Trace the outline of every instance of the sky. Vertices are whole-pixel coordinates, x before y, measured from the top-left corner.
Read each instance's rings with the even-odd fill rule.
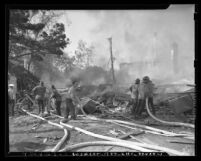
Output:
[[[119,69],[119,64],[124,62],[129,63],[137,61],[149,61],[157,57],[165,64],[164,69],[167,69],[171,53],[171,44],[174,42],[178,43],[180,56],[180,67],[183,67],[182,71],[192,74],[194,70],[193,66],[194,54],[194,21],[193,17],[194,13],[194,5],[171,5],[168,9],[164,10],[66,10],[64,15],[58,20],[65,24],[66,34],[68,38],[70,38],[71,43],[63,50],[72,56],[77,46],[78,41],[82,40],[86,41],[88,45],[93,45],[95,49],[93,60],[95,64],[104,68],[109,68],[108,63],[110,57],[108,37],[112,37],[113,43],[113,54],[115,58],[114,65],[115,69]],[[163,72],[157,69],[158,73]]]

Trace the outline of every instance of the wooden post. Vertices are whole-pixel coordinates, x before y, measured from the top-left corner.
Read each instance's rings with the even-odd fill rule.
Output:
[[[114,71],[113,60],[112,47],[112,37],[108,38],[110,45],[110,52],[111,56],[110,54],[111,62],[111,69],[112,73],[113,83],[114,85],[116,83]]]

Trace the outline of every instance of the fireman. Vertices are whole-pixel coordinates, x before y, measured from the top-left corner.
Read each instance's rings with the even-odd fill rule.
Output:
[[[41,81],[39,85],[33,88],[32,91],[35,96],[35,99],[39,109],[39,111],[38,109],[39,113],[40,115],[42,111],[43,114],[44,110],[44,108],[45,104],[44,106],[45,101],[44,103],[45,99],[46,87],[45,87],[43,82]]]
[[[151,81],[148,76],[144,76],[146,77],[143,77],[143,80],[139,87],[139,103],[135,112],[136,112],[137,117],[141,117],[141,115],[143,111],[144,109],[145,111],[145,102],[147,97],[148,99],[148,103],[151,108],[152,113],[155,115],[155,109],[153,103],[153,95],[154,85]]]
[[[132,102],[132,113],[135,114],[135,111],[138,103],[139,89],[140,84],[140,80],[138,77],[135,81],[135,84],[130,87]]]
[[[14,116],[14,111],[16,96],[14,90],[14,84],[9,84],[8,94],[9,98],[8,96],[9,100],[9,106],[11,110],[11,115]]]
[[[63,118],[62,122],[67,122],[68,120],[69,113],[71,115],[71,119],[76,120],[76,107],[79,107],[80,103],[80,98],[78,97],[77,88],[78,90],[79,81],[75,79],[73,79],[72,82],[72,86],[66,90],[63,90],[63,92],[66,92],[67,90],[66,99],[66,106],[64,120]]]
[[[62,98],[61,96],[54,85],[52,85],[51,89],[53,90],[51,91],[52,93],[50,97],[50,99],[54,98],[56,100],[54,102],[56,109],[57,114],[61,116],[61,108],[60,110],[61,106]]]

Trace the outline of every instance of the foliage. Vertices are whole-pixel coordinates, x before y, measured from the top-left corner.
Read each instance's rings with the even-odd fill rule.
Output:
[[[10,11],[9,30],[9,58],[19,58],[25,55],[38,55],[42,59],[42,55],[49,54],[62,55],[63,53],[62,49],[66,47],[66,46],[69,42],[69,38],[66,38],[64,25],[62,23],[58,23],[54,24],[52,28],[48,33],[45,29],[45,32],[44,30],[46,26],[52,17],[53,16],[50,11],[41,11],[37,10],[35,11],[27,10],[12,10]],[[35,23],[31,21],[37,16],[41,14],[41,17],[36,19],[40,20],[40,22]]]
[[[93,55],[93,51],[94,47],[93,46],[87,47],[87,43],[81,40],[78,42],[78,46],[76,51],[75,52],[75,56],[70,57],[67,53],[64,55],[58,56],[55,62],[55,66],[56,66],[61,70],[67,75],[69,75],[71,72],[76,70],[76,72],[80,71],[81,69],[85,69],[90,66],[92,61],[91,59]]]
[[[62,76],[58,69],[53,65],[55,57],[63,55],[63,49],[69,44],[69,40],[65,34],[65,28],[64,24],[54,21],[63,13],[57,13],[53,11],[47,10],[10,10],[9,29],[9,73],[11,69],[14,75],[16,75],[19,82],[26,82],[25,84],[33,82],[26,76],[20,75],[18,71],[12,69],[15,69],[14,65],[10,62],[14,60],[18,62],[17,64],[23,64],[24,59],[28,59],[28,73],[30,70],[32,75],[33,74],[38,78],[43,78],[45,72],[49,75],[48,79],[51,81]],[[26,54],[28,57],[25,58]]]
[[[69,41],[68,37],[66,40],[65,29],[64,24],[60,23],[56,23],[50,31],[48,35],[47,32],[44,31],[41,35],[42,38],[44,38],[40,41],[44,48],[47,49],[47,50],[50,54],[63,55],[63,51],[60,49],[64,49],[69,42]]]
[[[76,51],[75,52],[75,62],[78,66],[82,68],[89,67],[91,65],[92,61],[92,59],[94,48],[93,46],[87,47],[87,43],[82,40],[81,39],[78,43],[78,46]]]
[[[42,77],[44,73],[48,73],[49,77],[48,79],[58,78],[60,75],[59,70],[53,66],[53,62],[54,56],[61,55],[63,54],[63,49],[69,44],[69,40],[65,34],[65,28],[64,24],[60,23],[56,23],[56,19],[62,14],[56,14],[52,11],[42,10],[10,10],[9,29],[9,60],[18,60],[18,63],[26,57],[23,56],[28,55],[28,69],[33,74],[39,78],[43,78]],[[17,78],[23,82],[22,77],[18,73]],[[9,66],[13,66],[9,62]]]
[[[73,70],[75,66],[75,56],[71,57],[70,58],[67,54],[65,55],[58,56],[56,60],[55,61],[55,66],[58,67],[61,71],[65,71],[63,72],[65,73],[69,72]]]

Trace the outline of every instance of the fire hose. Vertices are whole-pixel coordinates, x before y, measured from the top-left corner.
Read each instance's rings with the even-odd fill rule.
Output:
[[[149,152],[152,151],[148,149],[144,149],[147,148],[154,149],[158,151],[159,151],[163,150],[176,155],[188,155],[188,154],[181,152],[179,152],[175,150],[170,149],[157,146],[149,145],[150,144],[134,143],[129,141],[125,141],[120,139],[104,136],[97,134],[92,133],[82,129],[75,127],[72,126],[65,123],[60,122],[61,125],[58,127],[63,128],[64,125],[65,126],[69,128],[77,130],[88,134],[89,135],[103,139],[117,142],[124,143],[120,145],[122,146],[126,146],[129,147],[129,146],[136,150],[139,150],[144,152],[149,151]],[[30,113],[23,109],[23,111],[27,113],[32,116],[36,117],[48,122],[50,124],[58,126],[60,124],[53,123],[43,118],[36,115],[34,115]],[[65,141],[64,136],[57,145],[50,151],[56,151],[63,145],[63,141]],[[82,113],[86,116],[87,117],[86,113]],[[109,145],[114,145],[111,141],[111,144]],[[82,105],[81,107],[81,108],[83,112]],[[62,152],[64,150],[63,148]],[[94,143],[89,143],[92,144]],[[63,126],[61,126],[62,124]],[[85,145],[87,145],[86,143]],[[145,148],[143,148],[144,146]]]
[[[124,147],[129,147],[136,150],[144,152],[153,152],[152,150],[146,149],[137,145],[135,145],[135,143],[130,141],[120,140],[122,139],[114,138],[110,137],[97,134],[91,132],[80,128],[78,127],[73,126],[62,122],[60,122],[60,124],[68,128],[70,128],[81,132],[88,135],[98,138],[110,141],[120,142],[123,143],[122,146],[124,143]]]
[[[106,145],[110,146],[112,145],[113,146],[117,146],[126,148],[133,149],[133,146],[128,144],[128,145],[125,146],[125,144],[120,142],[104,141],[95,141],[93,142],[86,142],[73,145],[66,147],[58,152],[62,152],[71,151],[78,149],[79,148],[83,148],[89,146],[108,146]]]
[[[134,148],[136,150],[143,150],[140,148],[149,148],[142,151],[146,152],[147,150],[150,151],[149,149],[151,149],[157,151],[164,151],[171,154],[178,155],[188,155],[187,153],[181,152],[167,148],[158,146],[156,145],[152,145],[144,143],[139,143],[128,141],[123,140],[116,138],[114,138],[97,134],[87,131],[77,127],[72,126],[62,122],[60,122],[60,124],[67,127],[84,133],[91,136],[106,140],[123,143],[122,145],[126,146],[131,145],[133,146],[130,148]],[[78,144],[75,148],[79,148],[81,146],[82,148],[82,144]],[[97,143],[91,143],[87,144],[87,143],[83,145],[88,145],[88,146],[93,144],[94,145]],[[68,146],[61,150],[62,151],[66,151],[64,150],[70,148]],[[93,119],[92,117],[88,117],[85,113],[83,113],[85,116],[91,119]],[[81,111],[85,111],[81,108],[84,106],[80,106]],[[103,120],[101,119],[93,118],[96,120]]]
[[[186,138],[192,137],[190,134],[188,137],[188,134],[176,134],[172,135],[171,133],[171,135],[169,134],[156,132],[151,130],[140,129],[135,127],[136,128],[129,126],[125,125],[120,123],[118,123],[115,121],[113,121],[113,124],[117,124],[117,125],[131,129],[136,130],[136,129],[140,131],[145,131],[143,132],[148,133],[164,136],[169,136],[180,137],[178,136]]]
[[[44,150],[46,151],[57,152],[61,147],[64,143],[65,141],[70,139],[70,132],[65,129],[65,128],[63,127],[68,125],[60,122],[61,125],[60,125],[56,123],[54,123],[43,118],[39,116],[32,114],[25,110],[26,109],[21,108],[22,110],[23,111],[29,115],[40,119],[52,125],[54,125],[63,129],[64,129],[64,135],[63,137],[55,147],[51,150]],[[106,143],[103,142],[98,144],[103,145],[114,145],[121,146],[129,148],[129,147],[136,150],[137,149],[139,151],[147,152],[151,152],[153,150],[150,150],[136,146],[127,144],[119,143],[108,142]],[[73,127],[69,125],[68,127],[73,128],[71,129],[77,129],[76,127],[74,128]],[[33,101],[29,96],[28,98],[33,102]],[[84,110],[82,110],[84,115],[85,114],[87,113],[84,113]],[[78,146],[74,146],[75,149]],[[91,143],[89,144],[93,144],[95,143]],[[81,131],[83,131],[82,128]],[[85,145],[86,147],[86,144]]]
[[[146,152],[152,152],[161,151],[166,152],[170,154],[182,156],[185,155],[189,155],[189,154],[175,150],[164,147],[161,147],[156,145],[152,145],[144,143],[140,143],[129,141],[123,140],[116,138],[106,136],[93,133],[82,129],[77,127],[72,126],[62,122],[59,123],[64,126],[81,132],[91,136],[110,141],[110,143],[117,142],[115,143],[120,143],[119,145],[126,147],[128,147],[139,151]],[[75,146],[74,149],[78,149],[84,146],[81,144],[79,144]],[[72,146],[68,146],[61,150],[63,153],[67,148],[67,150]],[[93,144],[93,142],[88,144],[86,142],[85,146],[89,146]],[[109,145],[113,145],[115,144],[111,144]],[[153,150],[150,150],[151,149]]]
[[[146,109],[148,113],[153,119],[162,123],[165,124],[169,125],[182,126],[193,128],[194,128],[196,127],[192,124],[187,123],[175,122],[164,121],[160,119],[155,117],[150,111],[148,103],[148,98],[146,98]]]
[[[65,128],[61,125],[56,123],[54,123],[45,119],[45,118],[39,116],[31,113],[21,107],[21,110],[29,115],[37,118],[43,120],[43,121],[48,123],[49,124],[56,126],[63,129],[64,131],[64,136],[62,138],[56,145],[53,149],[45,150],[46,151],[57,152],[61,147],[66,142],[70,139],[70,131]],[[35,102],[29,97],[27,97],[30,101]]]
[[[125,146],[127,141],[120,140],[116,138],[109,137],[97,134],[92,133],[88,131],[84,130],[80,128],[74,127],[70,125],[60,122],[60,124],[69,128],[71,128],[84,133],[90,135],[94,137],[96,137],[107,140],[120,142],[124,141],[123,142]],[[152,145],[144,143],[143,144],[139,143],[135,143],[135,145],[139,145],[139,146],[152,149],[161,151],[162,150],[172,154],[179,155],[188,155],[188,154],[176,151],[177,150],[174,150],[167,148],[154,145]],[[84,146],[97,145],[95,142],[93,144],[92,142],[88,144],[86,142],[86,144],[79,144],[73,149],[79,148],[80,146],[82,147],[84,145]],[[84,116],[85,116],[90,119],[97,120],[103,120],[101,119],[100,119],[88,116],[85,112],[83,112]],[[114,122],[112,121],[121,122],[120,120],[119,120],[106,120],[104,121]],[[83,109],[83,106],[80,106],[81,111],[85,111]],[[157,131],[164,132],[164,130],[163,130],[159,130]],[[64,149],[60,151],[65,151],[65,149]],[[172,134],[170,131],[169,134]],[[133,142],[129,143],[131,145],[132,143]],[[123,123],[125,123],[124,120]],[[66,149],[68,149],[67,146]],[[182,134],[177,134],[180,135]],[[136,150],[136,147],[135,148]]]
[[[114,122],[119,123],[128,124],[126,125],[131,125],[141,128],[149,130],[150,131],[146,131],[151,133],[155,132],[154,133],[158,132],[158,134],[164,134],[166,136],[186,136],[186,134],[183,134],[183,135],[167,131],[151,127],[143,125],[133,123],[125,121],[119,120],[102,119],[95,117],[90,116],[85,113],[84,114],[85,116],[90,119],[97,120],[103,120],[107,122],[114,123]],[[83,108],[81,108],[81,111],[83,111]],[[92,100],[93,101],[92,99],[88,99],[88,100]],[[97,101],[94,102],[98,103]]]
[[[54,123],[45,119],[41,117],[30,113],[22,108],[22,110],[31,116],[35,117],[47,122],[48,123],[52,125],[54,125],[64,129],[64,133],[65,133],[63,137],[55,147],[51,150],[49,151],[53,152],[57,152],[63,144],[64,144],[65,140],[69,140],[70,136],[69,134],[68,136],[67,130],[62,126],[67,126],[69,128],[74,129],[78,129],[78,130],[83,132],[84,131],[86,132],[84,133],[88,133],[90,134],[99,136],[97,135],[99,134],[94,134],[85,130],[79,129],[81,128],[74,127],[61,122],[60,123],[61,125]],[[127,144],[123,143],[119,142],[121,143],[114,142],[114,143],[110,141],[111,142],[104,143],[106,142],[99,142],[100,145],[113,145],[125,147],[144,152],[154,152],[151,150],[147,149],[133,145],[130,145],[129,142]],[[97,145],[97,143],[95,143],[91,142],[90,145]],[[81,108],[84,115],[86,115],[86,114],[82,108]],[[74,146],[74,150],[75,149],[81,145],[77,145],[79,146]],[[28,98],[33,102],[29,96]],[[89,145],[85,143],[84,146]],[[46,150],[44,151],[48,151],[50,150]],[[120,138],[119,140],[121,141]],[[101,135],[100,136],[101,138]]]
[[[111,141],[106,143],[104,142],[96,142],[84,143],[73,145],[73,149],[80,149],[78,148],[94,145],[94,146],[97,145],[114,145],[121,146],[133,149],[140,151],[146,152],[147,151],[153,151],[149,149],[153,149],[156,151],[165,151],[172,154],[177,155],[188,155],[188,154],[167,148],[154,145],[150,145],[145,143],[134,143],[132,142],[119,139],[110,137],[97,134],[87,131],[77,127],[72,126],[62,122],[60,122],[60,124],[67,127],[84,133],[91,136],[106,140],[107,140]],[[72,145],[70,146],[68,146],[61,150],[59,151],[61,152],[69,150],[73,150],[69,147],[72,147]],[[88,116],[84,113],[83,113],[85,116],[91,118],[89,119],[93,119],[93,118]],[[80,107],[82,110],[80,111],[85,111],[81,108],[84,106],[80,106]],[[100,119],[94,118],[95,120],[99,120]],[[144,148],[149,148],[147,149]],[[118,121],[117,119],[116,121]]]

